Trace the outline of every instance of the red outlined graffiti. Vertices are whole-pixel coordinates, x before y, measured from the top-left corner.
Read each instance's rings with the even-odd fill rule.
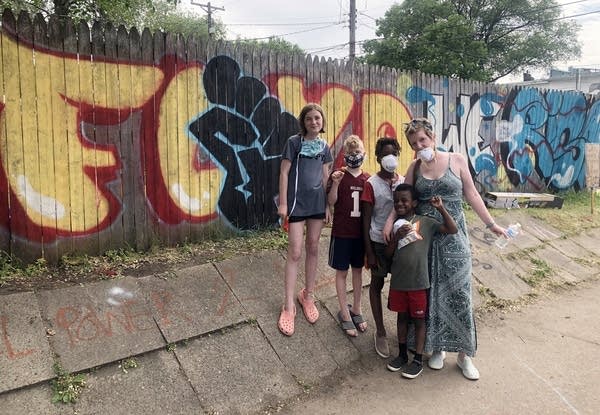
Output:
[[[85,304],[77,304],[58,308],[55,314],[54,321],[56,327],[62,329],[68,338],[68,344],[72,348],[79,344],[122,335],[128,335],[152,329],[156,327],[151,313],[146,306],[146,302],[133,299],[128,299],[106,311],[102,313],[97,311],[91,303]],[[157,312],[157,323],[167,326],[192,322],[191,318],[183,312],[176,309],[172,306],[173,293],[167,290],[157,290],[150,293],[151,304]]]
[[[8,316],[0,315],[0,334],[2,338],[2,343],[4,347],[6,355],[9,360],[13,360],[22,358],[32,354],[37,351],[34,349],[25,349],[21,351],[16,350],[13,345],[11,341],[11,337],[9,333],[9,321]],[[2,354],[3,350],[0,350],[0,354]]]
[[[75,237],[93,237],[130,218],[125,190],[143,192],[143,218],[151,228],[158,224],[161,232],[186,223],[204,225],[221,218],[224,224],[243,230],[276,224],[277,173],[281,146],[294,129],[295,116],[308,101],[320,103],[327,115],[328,124],[326,136],[339,167],[342,163],[341,139],[354,132],[365,141],[368,157],[363,168],[368,172],[377,171],[376,160],[372,155],[377,137],[394,136],[402,140],[402,127],[414,111],[432,118],[439,141],[467,157],[479,187],[508,186],[547,187],[559,190],[584,188],[584,143],[597,143],[599,101],[581,94],[543,93],[529,88],[489,93],[456,91],[443,81],[430,91],[414,83],[414,77],[399,73],[395,92],[334,82],[314,82],[293,73],[260,73],[260,78],[243,73],[242,64],[227,56],[213,56],[206,62],[181,58],[170,52],[153,58],[152,63],[61,52],[14,35],[14,22],[3,27],[2,95],[6,97],[0,105],[0,118],[6,127],[0,131],[0,193],[7,196],[0,205],[0,231],[10,236],[4,239],[46,244]],[[135,144],[121,145],[124,125],[135,123],[135,136],[130,136]],[[400,171],[408,166],[414,156],[410,150],[400,152]],[[141,151],[135,164],[125,162],[134,154],[121,154],[132,146]],[[111,126],[106,136],[94,135],[95,129]],[[137,184],[126,190],[124,182]]]

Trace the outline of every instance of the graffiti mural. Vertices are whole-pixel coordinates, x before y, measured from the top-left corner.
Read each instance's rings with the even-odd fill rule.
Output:
[[[276,223],[277,219],[275,199],[278,193],[278,173],[281,153],[286,140],[300,130],[295,116],[283,110],[278,100],[268,95],[266,85],[257,78],[243,75],[238,64],[231,58],[224,56],[212,58],[204,69],[203,80],[204,91],[210,103],[208,109],[198,116],[189,126],[189,130],[199,142],[203,151],[208,152],[211,161],[221,169],[224,179],[219,188],[218,210],[220,215],[236,228],[249,229]]]
[[[1,32],[0,70],[2,74],[0,112],[0,249],[10,253],[13,244],[37,249],[57,245],[63,254],[87,240],[107,238],[118,228],[141,234],[142,245],[156,237],[172,244],[201,236],[206,225],[226,226],[240,231],[277,225],[276,204],[280,157],[285,141],[298,131],[296,115],[307,102],[317,102],[324,108],[328,122],[324,138],[330,143],[337,167],[343,163],[341,144],[350,133],[361,136],[368,154],[364,167],[372,173],[378,170],[373,148],[378,137],[395,136],[401,141],[400,170],[405,170],[414,156],[403,139],[403,125],[415,116],[426,116],[432,121],[440,148],[465,155],[479,191],[555,191],[585,188],[585,144],[600,141],[600,105],[595,98],[580,93],[473,85],[457,80],[399,73],[390,70],[270,54],[263,51],[232,50],[225,45],[219,50],[191,44],[179,51],[156,47],[157,40],[148,34],[131,40],[143,43],[139,50],[155,50],[150,58],[109,56],[49,47],[54,42],[37,43],[15,33],[15,22],[7,22]],[[105,249],[100,242],[95,249]]]

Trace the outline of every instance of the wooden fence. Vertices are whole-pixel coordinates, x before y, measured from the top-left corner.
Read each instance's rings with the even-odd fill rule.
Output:
[[[402,124],[416,116],[427,116],[433,123],[439,145],[466,156],[479,190],[548,191],[585,188],[585,143],[599,143],[598,103],[593,97],[578,93],[512,88],[308,56],[279,53],[221,42],[206,43],[172,34],[129,31],[122,27],[66,23],[4,11],[0,36],[1,115],[0,142],[0,250],[28,261],[42,256],[53,262],[65,254],[95,254],[126,247],[144,249],[154,243],[170,245],[197,240],[224,229],[257,229],[277,224],[275,203],[280,156],[285,140],[298,130],[296,116],[306,102],[317,102],[326,110],[328,140],[338,165],[342,164],[341,143],[351,132],[363,138],[368,155],[365,170],[376,172],[374,148],[378,136],[395,136],[401,141],[400,169],[404,171],[414,156],[402,138]]]

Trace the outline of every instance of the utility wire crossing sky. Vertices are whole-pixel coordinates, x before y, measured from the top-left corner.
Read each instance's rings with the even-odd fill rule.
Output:
[[[328,58],[346,59],[349,55],[349,0],[314,0],[292,1],[270,0],[212,0],[211,7],[225,9],[213,11],[212,18],[223,23],[227,29],[227,37],[230,41],[238,38],[266,40],[272,37],[277,37],[298,45],[307,53]],[[557,68],[565,69],[569,66],[594,68],[600,70],[600,50],[599,33],[596,28],[600,26],[600,0],[557,0],[562,7],[561,18],[577,20],[581,27],[579,36],[582,46],[582,56],[578,61],[560,62],[555,63]],[[382,18],[387,10],[396,2],[388,0],[356,0],[356,56],[363,54],[362,44],[365,40],[376,39],[377,19]],[[186,8],[190,9],[201,15],[205,15],[204,8],[188,4]],[[192,0],[183,0],[189,4]],[[193,0],[197,4],[201,0]]]

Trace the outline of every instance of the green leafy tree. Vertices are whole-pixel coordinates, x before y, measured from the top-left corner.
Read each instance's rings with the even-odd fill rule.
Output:
[[[48,14],[47,6],[47,2],[44,0],[31,0],[27,1],[17,0],[0,0],[0,9],[11,9],[16,16],[19,12],[24,11],[32,15],[37,13]]]
[[[427,73],[474,80],[491,82],[501,77],[520,70],[548,67],[557,62],[580,57],[580,46],[577,39],[578,26],[576,22],[561,18],[561,9],[555,0],[406,0],[401,4],[394,4],[377,23],[377,35],[383,38],[365,42],[363,46],[366,54],[362,59],[368,63],[393,67],[404,70],[417,70]]]
[[[145,27],[153,31],[162,31],[187,35],[195,34],[201,39],[205,39],[209,36],[206,16],[182,10],[176,6],[180,0],[33,0],[26,2],[15,0],[0,0],[0,8],[10,8],[16,14],[23,10],[31,14],[40,13],[46,17],[52,14],[62,18],[70,18],[76,21],[85,21],[90,23],[94,21],[110,22],[115,26],[123,25],[128,28],[135,27],[141,32]],[[219,21],[213,21],[213,38],[220,39],[225,38],[225,28]]]
[[[250,39],[238,39],[234,42],[242,45],[251,46],[257,48],[266,48],[270,49],[274,52],[281,52],[291,54],[297,54],[295,53],[303,54],[306,52],[297,45],[288,41],[284,39],[274,37],[265,41]]]

